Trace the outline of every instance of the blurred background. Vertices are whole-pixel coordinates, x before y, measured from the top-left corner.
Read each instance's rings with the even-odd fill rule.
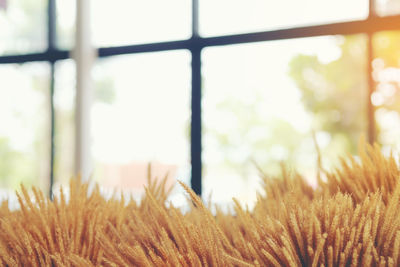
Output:
[[[116,0],[112,1],[36,0],[0,0],[0,185],[3,198],[23,183],[27,186],[35,185],[51,194],[78,172],[97,181],[106,192],[118,187],[140,199],[151,162],[152,175],[162,179],[168,173],[170,185],[179,180],[192,185],[193,189],[207,199],[211,193],[213,203],[226,204],[234,197],[251,206],[260,187],[260,176],[254,161],[269,175],[279,174],[281,160],[303,174],[312,184],[317,173],[317,155],[313,139],[313,131],[322,155],[322,165],[327,169],[333,169],[341,155],[356,153],[358,140],[362,134],[371,142],[378,142],[386,152],[400,149],[400,0],[280,0]],[[170,199],[179,206],[185,200],[179,189],[175,189]]]

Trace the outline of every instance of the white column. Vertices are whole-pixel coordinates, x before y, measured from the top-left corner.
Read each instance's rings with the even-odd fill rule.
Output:
[[[95,50],[91,43],[90,18],[90,0],[76,0],[76,23],[75,44],[75,48],[73,52],[73,57],[76,63],[76,98],[75,131],[75,173],[82,175],[83,180],[86,180],[91,175],[93,170],[91,162],[91,156],[90,149],[91,145],[90,140],[90,111],[92,100],[92,92],[91,69],[95,56]]]

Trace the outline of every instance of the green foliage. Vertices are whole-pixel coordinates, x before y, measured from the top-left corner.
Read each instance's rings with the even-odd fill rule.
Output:
[[[0,186],[10,188],[16,188],[20,185],[18,183],[22,181],[28,186],[33,184],[33,180],[34,178],[30,169],[30,167],[34,164],[30,158],[24,153],[19,152],[12,148],[9,143],[8,139],[0,137],[0,179]]]
[[[322,150],[325,168],[334,166],[334,158],[347,152],[355,153],[360,136],[366,133],[367,125],[368,78],[367,73],[367,38],[363,35],[343,36],[336,37],[336,42],[340,52],[339,56],[333,60],[326,62],[314,54],[299,54],[291,59],[288,74],[299,88],[301,95],[301,100],[306,110],[310,112],[312,120],[312,128],[316,133],[321,132],[330,137],[328,143]],[[310,139],[311,133],[300,133],[291,125],[287,122],[278,118],[265,120],[257,111],[257,107],[265,104],[262,96],[256,96],[256,103],[246,104],[239,98],[228,98],[217,106],[219,110],[231,113],[238,123],[229,132],[220,132],[214,129],[207,129],[218,141],[218,149],[225,155],[224,166],[233,169],[245,177],[248,172],[248,168],[243,168],[244,163],[250,161],[252,157],[262,166],[272,173],[276,171],[276,162],[283,159],[287,164],[299,167],[305,163],[304,153],[316,154],[312,142],[304,141]],[[400,67],[400,34],[392,32],[385,32],[374,35],[374,54],[381,62],[375,63],[374,74],[377,84],[377,92],[382,94],[384,99],[381,105],[376,107],[400,112],[400,93],[399,84],[396,79],[390,80],[384,79],[379,76],[384,71],[393,70]],[[388,84],[396,89],[392,93],[382,92],[381,87]],[[252,138],[251,131],[256,128],[265,135]],[[242,151],[240,161],[234,152]],[[303,149],[305,143],[309,148]]]
[[[97,101],[108,104],[112,104],[115,100],[115,91],[114,82],[112,78],[110,77],[105,77],[96,83],[94,87],[94,100]]]
[[[344,148],[349,150],[355,152],[357,142],[361,133],[365,132],[366,126],[367,81],[366,70],[366,40],[360,36],[349,36],[344,38],[340,37],[337,41],[341,51],[340,57],[328,63],[321,62],[316,55],[299,55],[291,60],[289,73],[301,91],[302,95],[302,100],[305,106],[313,115],[313,128],[317,131],[325,131],[329,133],[333,139],[346,137]]]

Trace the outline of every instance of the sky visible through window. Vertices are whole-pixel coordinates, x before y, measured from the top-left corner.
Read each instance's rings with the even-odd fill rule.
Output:
[[[282,0],[278,1],[262,0],[200,0],[200,30],[202,35],[207,36],[221,35],[269,30],[310,25],[362,19],[366,18],[368,14],[368,1],[364,0],[337,0],[333,1],[327,0]]]

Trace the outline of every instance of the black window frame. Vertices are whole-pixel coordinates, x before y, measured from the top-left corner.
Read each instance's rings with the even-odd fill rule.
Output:
[[[192,79],[191,106],[191,162],[192,166],[191,181],[191,188],[200,196],[202,192],[202,124],[201,93],[202,87],[201,70],[202,66],[201,57],[202,48],[210,47],[290,39],[334,35],[342,35],[363,34],[367,35],[367,60],[368,92],[366,101],[367,109],[367,120],[368,126],[366,130],[369,143],[376,142],[376,128],[374,114],[374,107],[370,100],[375,88],[374,81],[372,77],[372,65],[373,53],[372,38],[375,33],[383,31],[400,30],[400,14],[396,15],[380,17],[376,15],[374,0],[369,0],[369,13],[367,19],[300,27],[294,27],[283,29],[210,37],[202,37],[199,33],[199,0],[192,0],[192,35],[189,39],[173,41],[97,48],[99,58],[128,54],[133,54],[185,49],[190,51],[192,57],[191,70]],[[48,62],[50,66],[50,135],[51,149],[50,154],[49,195],[53,195],[55,146],[54,142],[55,124],[54,92],[55,76],[55,65],[57,61],[70,58],[71,51],[58,49],[56,43],[56,0],[48,0],[47,13],[47,49],[43,52],[0,56],[0,64],[18,64],[30,62]]]

